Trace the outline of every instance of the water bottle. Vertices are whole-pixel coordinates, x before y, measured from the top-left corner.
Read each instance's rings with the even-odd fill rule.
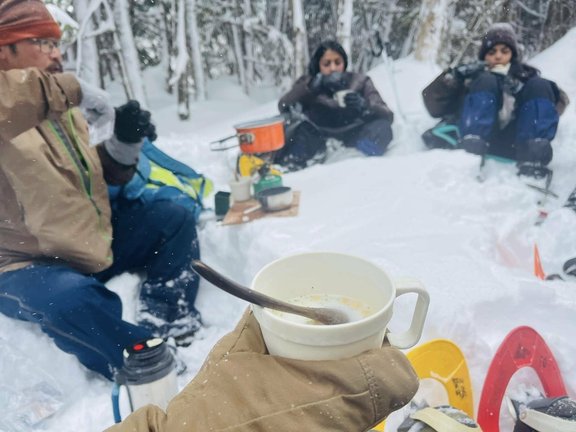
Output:
[[[120,422],[122,418],[120,412],[120,387],[125,386],[131,413],[144,405],[151,404],[155,405],[165,410],[169,402],[176,394],[178,390],[176,377],[175,360],[162,338],[152,338],[135,343],[123,350],[124,362],[123,368],[116,374],[112,394],[112,404],[115,423]]]

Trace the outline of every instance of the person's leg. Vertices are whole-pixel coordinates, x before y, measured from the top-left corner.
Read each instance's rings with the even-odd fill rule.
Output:
[[[559,116],[555,106],[555,95],[551,82],[539,77],[534,77],[526,82],[516,98],[518,107],[517,111],[516,134],[515,141],[517,152],[516,156],[519,163],[537,163],[546,166],[551,160],[553,155],[551,142],[555,136],[559,120]]]
[[[277,152],[275,156],[275,162],[281,165],[289,170],[294,171],[305,168],[315,158],[319,157],[326,152],[326,139],[318,129],[308,122],[304,121],[294,128],[294,130],[287,134],[284,147]]]
[[[514,139],[516,131],[516,121],[515,119],[508,123],[505,128],[496,130],[490,137],[490,143],[488,153],[490,155],[512,160],[512,161],[516,160],[516,149],[514,143]]]
[[[460,116],[459,127],[461,138],[459,144],[464,150],[476,154],[485,154],[488,150],[490,136],[497,126],[498,113],[502,105],[502,100],[501,79],[495,74],[488,72],[483,72],[471,82],[468,92],[464,99],[463,105]]]
[[[95,276],[102,281],[125,271],[145,271],[146,279],[141,285],[138,323],[152,331],[154,335],[165,338],[171,336],[178,338],[185,335],[191,335],[201,327],[201,315],[194,307],[199,285],[199,278],[191,269],[191,260],[200,258],[199,249],[194,216],[191,211],[170,201],[156,201],[146,202],[122,200],[115,207],[112,218],[114,238],[113,242],[114,264],[110,269]]]
[[[93,277],[87,276],[65,266],[47,265],[34,265],[25,268],[0,274],[0,312],[10,317],[39,324],[42,330],[52,338],[60,349],[76,356],[84,366],[103,375],[108,379],[112,379],[114,371],[122,366],[123,362],[122,350],[134,342],[151,337],[151,332],[122,320],[122,304],[118,296]]]
[[[354,130],[344,138],[344,145],[347,147],[354,147],[367,156],[380,156],[385,153],[393,137],[391,123],[385,119],[374,119],[363,124]]]

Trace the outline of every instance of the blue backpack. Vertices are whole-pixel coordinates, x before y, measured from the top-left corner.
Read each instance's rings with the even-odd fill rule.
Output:
[[[203,199],[213,191],[213,182],[187,165],[172,158],[155,146],[149,140],[145,139],[140,155],[136,172],[130,182],[122,186],[109,186],[109,193],[112,201],[120,197],[130,200],[140,200],[144,202],[149,202],[157,200],[164,200],[171,201],[191,210],[197,221],[201,212],[204,208]]]

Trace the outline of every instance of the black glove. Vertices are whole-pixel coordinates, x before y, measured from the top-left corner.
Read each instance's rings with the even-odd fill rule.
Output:
[[[454,68],[452,71],[455,77],[463,80],[472,77],[486,69],[486,62],[482,61],[476,61],[476,62],[465,64],[460,65]]]
[[[327,75],[323,75],[322,80],[322,87],[329,92],[332,93],[345,89],[347,85],[345,78],[345,74],[341,72],[333,72]]]
[[[142,110],[138,101],[134,100],[130,100],[125,104],[119,107],[115,108],[116,116],[114,128],[114,132],[119,141],[126,143],[140,143],[146,136],[153,142],[157,137],[155,127],[151,122],[151,116],[150,111]]]
[[[355,111],[355,112],[359,114],[363,112],[366,107],[366,101],[363,96],[356,92],[350,92],[345,95],[344,99],[346,107],[351,109]]]
[[[323,76],[321,72],[318,72],[310,81],[308,85],[308,87],[311,91],[315,93],[319,93],[321,91],[322,85]]]

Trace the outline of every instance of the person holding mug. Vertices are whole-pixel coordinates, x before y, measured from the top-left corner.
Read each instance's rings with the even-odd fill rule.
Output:
[[[548,174],[547,166],[552,159],[553,152],[551,143],[555,136],[560,116],[568,103],[567,95],[552,81],[542,78],[537,69],[522,62],[516,35],[510,23],[494,23],[481,38],[477,61],[447,69],[422,91],[425,106],[432,117],[443,119],[440,123],[422,135],[425,144],[430,148],[461,149],[477,155],[493,155],[517,161],[518,174],[541,178]]]
[[[165,412],[155,405],[148,405],[134,412],[123,421],[109,428],[106,432],[155,432],[208,431],[249,432],[257,430],[294,431],[366,431],[409,402],[418,388],[418,379],[406,357],[386,340],[382,346],[345,359],[321,361],[294,360],[269,354],[258,323],[253,314],[247,311],[234,331],[222,338],[215,346],[197,375],[169,404]]]
[[[383,155],[392,139],[392,130],[393,114],[381,97],[370,78],[363,74],[347,71],[348,57],[342,46],[336,41],[328,40],[321,43],[314,53],[310,62],[307,74],[300,77],[289,92],[282,96],[278,104],[279,110],[287,117],[285,146],[276,153],[275,162],[292,171],[323,161],[326,155],[326,142],[329,137],[342,141],[345,147],[354,147],[367,156],[379,156]]]

